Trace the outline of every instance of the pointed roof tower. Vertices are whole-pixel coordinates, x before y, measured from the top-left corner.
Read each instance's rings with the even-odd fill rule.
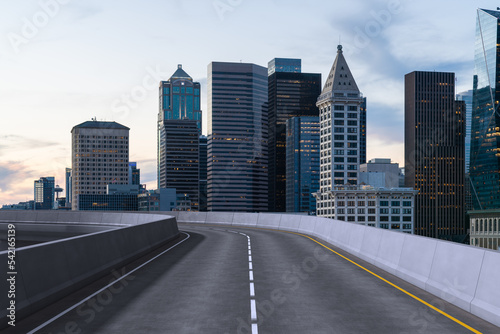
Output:
[[[169,80],[171,81],[171,82],[175,80],[182,79],[191,81],[193,80],[182,68],[182,64],[178,64],[178,68],[170,78]]]
[[[337,55],[326,81],[322,91],[321,95],[333,92],[338,93],[359,94],[360,92],[343,55],[342,49],[342,45],[338,45],[337,50]]]

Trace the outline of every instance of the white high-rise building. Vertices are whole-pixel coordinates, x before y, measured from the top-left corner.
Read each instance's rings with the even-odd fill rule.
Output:
[[[366,156],[365,128],[366,124],[366,101],[359,90],[352,74],[343,55],[342,46],[339,45],[336,57],[321,94],[318,99],[317,105],[320,111],[320,190],[315,195],[317,199],[317,216],[333,218],[332,210],[333,202],[329,193],[335,186],[352,185],[358,185],[359,165]]]

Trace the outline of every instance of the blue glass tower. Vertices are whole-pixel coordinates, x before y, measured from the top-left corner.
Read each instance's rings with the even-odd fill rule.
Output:
[[[319,117],[303,117],[292,117],[286,121],[286,212],[307,212],[312,213],[316,211],[316,198],[311,194],[319,190],[320,128]]]
[[[158,188],[176,188],[178,193],[187,194],[191,202],[188,206],[193,210],[198,210],[199,184],[199,137],[201,133],[200,83],[196,82],[182,69],[182,65],[178,65],[178,68],[168,81],[160,81],[159,101],[157,158]]]
[[[475,65],[473,81],[473,106],[471,136],[470,175],[474,208],[483,210],[500,208],[500,114],[498,109],[500,97],[500,85],[496,84],[500,81],[500,12],[482,9],[477,9],[475,48]]]

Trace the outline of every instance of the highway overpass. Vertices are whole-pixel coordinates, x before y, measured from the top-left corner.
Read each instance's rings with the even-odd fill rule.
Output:
[[[202,213],[168,213],[178,217],[180,234],[166,240],[157,248],[132,259],[123,267],[111,267],[97,280],[74,291],[17,322],[15,328],[6,328],[5,333],[35,332],[42,333],[445,333],[500,333],[497,309],[499,304],[498,289],[493,289],[485,298],[484,290],[499,281],[500,254],[486,250],[314,217],[273,214]],[[98,226],[129,226],[126,221],[129,214],[121,214],[120,219],[107,215],[85,219],[86,212],[73,217],[61,215],[50,220],[81,225],[91,220]],[[48,223],[48,216],[3,216],[0,212],[0,221],[12,220],[43,224]],[[148,222],[166,221],[158,214]],[[140,225],[138,216],[134,216],[135,226]]]

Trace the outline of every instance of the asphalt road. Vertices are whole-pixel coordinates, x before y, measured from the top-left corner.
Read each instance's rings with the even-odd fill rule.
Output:
[[[36,333],[212,333],[216,334],[235,333],[392,333],[470,333],[474,331],[485,333],[499,333],[500,329],[357,258],[329,245],[333,249],[398,286],[404,290],[444,311],[448,316],[443,315],[306,237],[284,232],[216,226],[179,225],[180,229],[190,235],[186,240],[104,290],[106,284],[138,265],[139,261],[117,272],[20,322],[4,333],[26,333],[45,323]],[[104,289],[54,321],[48,321],[101,287]],[[157,255],[175,245],[171,244],[150,256]]]

